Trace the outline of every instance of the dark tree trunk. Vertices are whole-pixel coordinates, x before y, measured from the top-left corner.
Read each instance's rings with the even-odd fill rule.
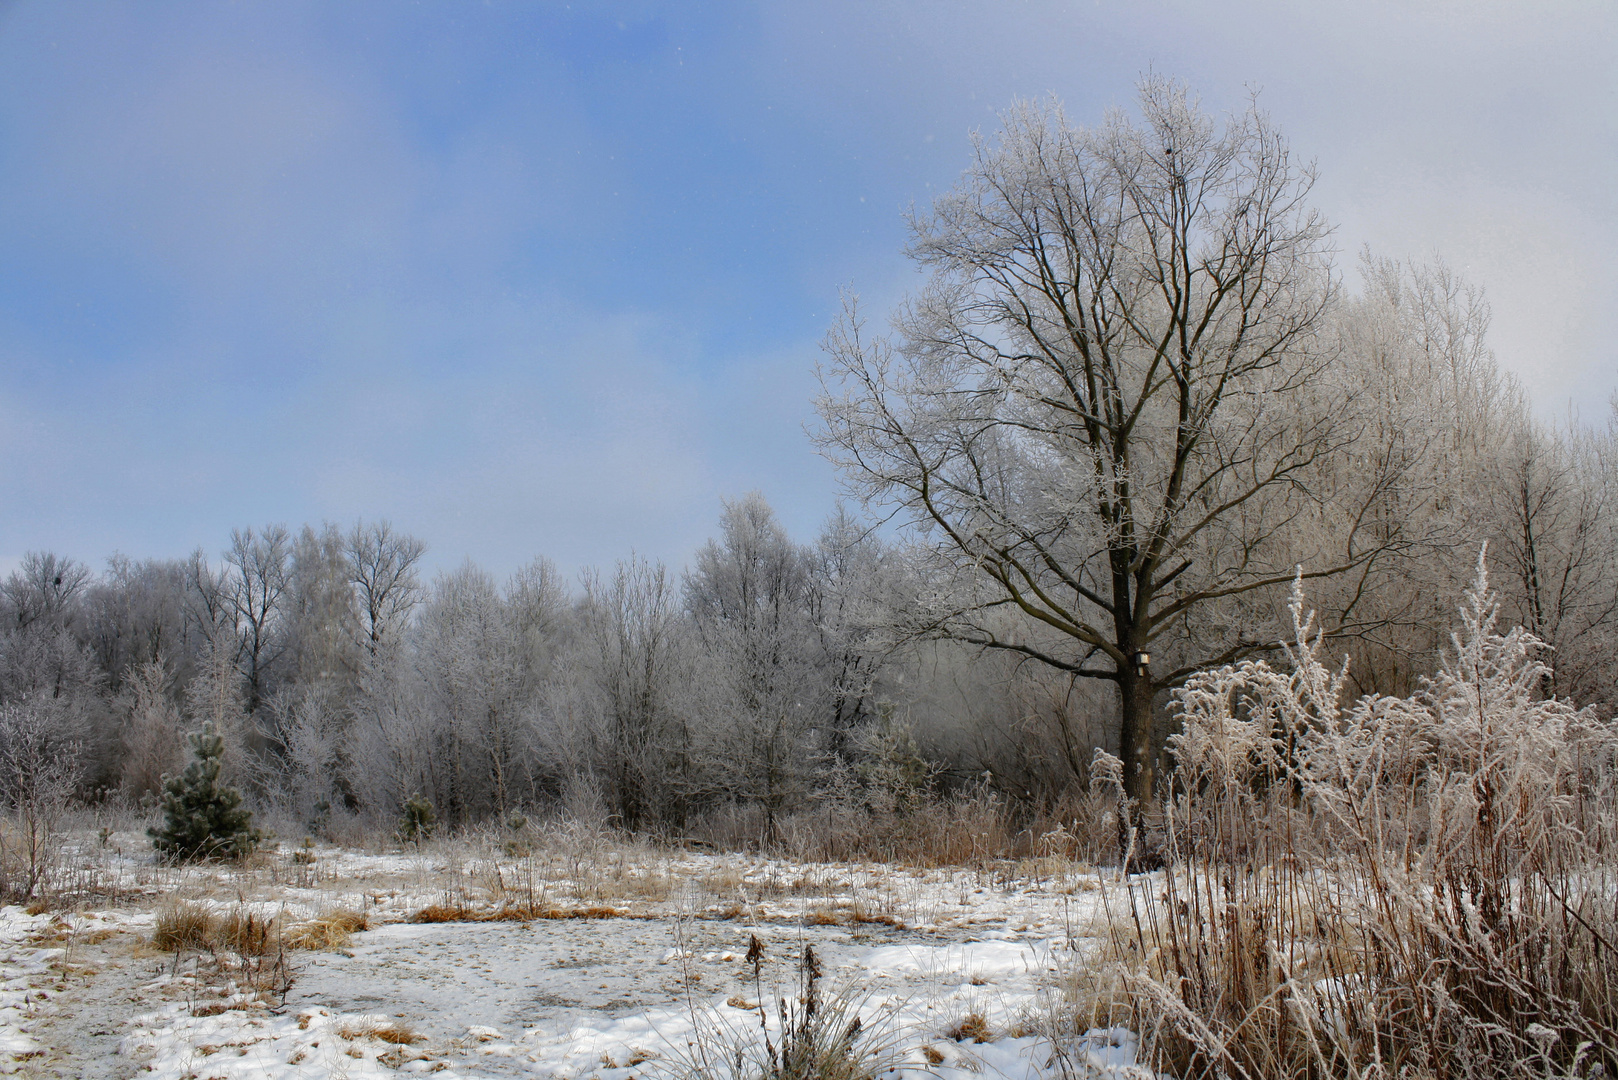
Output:
[[[1125,792],[1143,809],[1152,798],[1155,779],[1154,742],[1154,686],[1149,672],[1144,676],[1139,675],[1135,667],[1131,665],[1119,668],[1118,685],[1120,700],[1120,758],[1123,763]]]

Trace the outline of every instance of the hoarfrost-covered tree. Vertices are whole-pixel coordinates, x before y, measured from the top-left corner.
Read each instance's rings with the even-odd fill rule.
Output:
[[[346,539],[336,526],[326,523],[319,531],[305,525],[292,543],[283,608],[286,669],[299,685],[325,683],[340,694],[348,693],[359,665],[357,642],[361,634],[355,592],[351,584]]]
[[[1131,796],[1150,799],[1154,776],[1154,696],[1197,670],[1273,646],[1277,633],[1241,605],[1254,594],[1290,580],[1297,561],[1313,576],[1332,576],[1363,565],[1391,540],[1323,528],[1326,518],[1353,520],[1353,506],[1326,508],[1312,484],[1317,466],[1351,446],[1358,434],[1318,337],[1335,292],[1328,260],[1328,228],[1306,201],[1313,179],[1257,105],[1219,125],[1177,84],[1151,78],[1141,85],[1139,125],[1117,112],[1096,130],[1073,127],[1056,106],[1016,105],[997,141],[980,140],[962,183],[912,222],[911,256],[930,276],[924,291],[896,312],[893,339],[869,337],[853,301],[826,341],[820,443],[864,502],[889,507],[919,531],[942,577],[954,574],[920,630],[1021,654],[1080,677],[1111,681],[1117,688],[1121,753]],[[1154,669],[1147,656],[1197,626],[1201,643]]]
[[[722,771],[732,778],[730,795],[757,805],[763,811],[765,836],[773,840],[779,815],[804,792],[815,765],[808,735],[821,694],[818,643],[810,616],[808,560],[788,536],[761,494],[754,492],[724,504],[721,539],[702,546],[685,581],[685,599],[722,698],[717,705],[731,720],[715,748],[723,760]]]
[[[119,693],[133,672],[161,657],[171,672],[171,685],[189,675],[201,639],[186,619],[186,563],[176,560],[135,560],[116,554],[108,558],[106,574],[87,588],[79,632],[109,678],[109,690]]]
[[[48,552],[27,552],[18,567],[0,587],[0,599],[14,624],[19,628],[24,628],[42,619],[63,627],[71,620],[75,605],[90,579],[89,569],[72,558],[63,558]]]
[[[183,750],[182,719],[171,692],[172,677],[163,658],[159,656],[133,667],[127,674],[119,702],[122,714],[119,778],[126,795],[137,802],[160,791],[165,775],[179,770]]]
[[[1468,554],[1493,535],[1503,509],[1492,463],[1494,454],[1527,419],[1526,401],[1500,371],[1485,341],[1490,314],[1484,296],[1442,263],[1408,265],[1366,254],[1359,269],[1366,288],[1336,311],[1332,329],[1341,358],[1335,375],[1351,392],[1361,437],[1351,451],[1326,464],[1324,489],[1354,485],[1367,474],[1385,479],[1352,517],[1345,511],[1338,519],[1380,544],[1402,543],[1398,558],[1372,558],[1360,573],[1312,587],[1324,620],[1354,653],[1350,676],[1359,692],[1408,694],[1446,637],[1450,614],[1443,600],[1463,589],[1472,570]]]
[[[1545,691],[1613,710],[1611,644],[1618,629],[1618,525],[1614,525],[1614,426],[1548,425],[1535,418],[1527,394],[1498,364],[1486,341],[1490,312],[1484,293],[1441,262],[1409,265],[1367,255],[1360,266],[1366,289],[1336,313],[1343,378],[1353,384],[1363,434],[1353,451],[1333,466],[1340,476],[1380,471],[1391,477],[1355,525],[1381,537],[1401,536],[1407,545],[1400,559],[1379,561],[1351,579],[1314,587],[1324,617],[1354,657],[1349,674],[1357,692],[1409,694],[1446,640],[1449,613],[1440,599],[1464,589],[1473,571],[1468,554],[1487,542],[1495,558],[1501,603],[1512,618],[1555,649]]]
[[[72,772],[92,785],[111,779],[103,774],[114,766],[103,736],[110,734],[110,710],[103,691],[107,680],[90,651],[84,647],[69,628],[77,612],[71,606],[36,609],[33,618],[0,628],[0,705],[25,705],[29,723],[48,724],[62,752],[73,754]],[[92,760],[78,760],[79,754],[87,754]]]
[[[441,811],[461,825],[492,811],[502,820],[519,792],[515,784],[529,743],[526,734],[531,719],[523,676],[522,639],[491,576],[468,563],[453,573],[439,577],[422,615],[417,663],[437,717],[435,762]]]
[[[22,899],[34,895],[43,884],[57,846],[54,837],[56,820],[72,798],[82,766],[82,747],[66,735],[60,700],[24,697],[0,704],[0,798],[17,816],[17,838],[22,848],[21,881],[4,880],[5,859],[0,858],[0,890]],[[0,854],[4,854],[4,844],[0,841]]]
[[[352,712],[354,723],[346,730],[345,755],[355,766],[347,783],[359,804],[393,812],[414,792],[431,787],[430,721],[419,671],[413,662],[408,633],[423,596],[417,569],[426,544],[384,522],[356,525],[346,538],[346,557],[357,617],[354,624],[360,660]]]
[[[840,504],[822,529],[814,545],[804,553],[808,564],[807,599],[809,616],[815,632],[821,677],[821,702],[815,722],[826,730],[825,751],[829,764],[847,764],[854,755],[856,735],[873,717],[878,675],[891,656],[893,643],[883,632],[895,602],[893,587],[899,565],[888,546],[876,535],[870,524],[859,521]]]
[[[519,640],[518,651],[522,677],[529,693],[534,693],[548,679],[568,636],[570,627],[568,591],[555,564],[541,556],[516,572],[506,585],[506,602],[513,631]]]
[[[425,544],[416,538],[395,531],[387,521],[367,525],[357,524],[346,539],[346,554],[351,584],[355,591],[358,614],[357,625],[362,646],[370,656],[375,657],[385,642],[395,641],[405,628],[421,594],[416,568],[426,550]]]
[[[252,528],[233,530],[231,547],[225,552],[225,561],[231,572],[224,577],[224,600],[238,636],[238,659],[245,681],[247,713],[254,714],[269,694],[274,671],[288,644],[282,628],[283,599],[291,583],[292,540],[285,526],[273,525],[256,532]]]
[[[353,708],[353,723],[348,732],[350,757],[356,766],[350,781],[360,805],[373,812],[394,813],[414,793],[432,790],[435,709],[430,708],[422,676],[404,640],[387,641],[364,664]]]
[[[1618,425],[1599,431],[1575,428],[1559,435],[1527,420],[1499,449],[1500,541],[1493,549],[1511,575],[1501,591],[1517,621],[1553,650],[1554,663],[1545,669],[1546,692],[1596,706],[1611,716],[1618,701],[1613,654],[1618,641],[1618,502]]]
[[[690,630],[680,607],[678,593],[664,565],[634,558],[618,563],[609,579],[594,572],[585,574],[578,658],[583,672],[576,724],[586,728],[590,766],[611,822],[625,829],[638,830],[664,825],[683,826],[694,794],[707,788],[693,749],[693,735],[685,705],[691,691]]]

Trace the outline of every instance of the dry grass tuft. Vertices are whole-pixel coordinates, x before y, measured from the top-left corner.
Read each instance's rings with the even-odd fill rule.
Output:
[[[165,951],[179,951],[185,949],[205,950],[213,948],[217,937],[218,917],[201,905],[185,902],[179,902],[165,907],[157,915],[152,942],[154,946]]]
[[[485,921],[486,915],[468,906],[459,905],[433,904],[421,909],[411,916],[409,922],[423,924],[472,921]]]
[[[419,910],[408,920],[413,923],[477,922],[524,922],[549,919],[602,919],[622,917],[627,914],[619,909],[599,905],[569,908],[524,904],[504,904],[497,908],[485,909],[462,904],[434,904]]]
[[[728,866],[720,866],[701,876],[698,883],[709,896],[720,897],[734,895],[745,881],[745,871],[739,868]]]
[[[406,1025],[396,1020],[390,1021],[364,1021],[347,1025],[338,1030],[338,1036],[351,1041],[372,1039],[400,1046],[406,1046],[426,1041],[426,1037],[414,1031]]]
[[[338,909],[321,914],[315,919],[295,924],[284,932],[284,944],[288,949],[327,950],[344,948],[350,944],[352,934],[370,929],[368,916],[345,909]]]
[[[654,870],[636,874],[627,874],[620,880],[613,883],[616,887],[614,891],[624,898],[660,902],[669,900],[674,895],[675,879],[663,872]]]
[[[277,921],[250,912],[234,911],[224,915],[216,914],[203,905],[182,901],[167,906],[158,913],[152,941],[154,947],[171,952],[187,949],[212,952],[233,952],[245,957],[266,955],[280,946]]]
[[[978,1044],[992,1042],[996,1037],[983,1014],[976,1012],[971,1012],[944,1034],[955,1042],[971,1041]]]
[[[870,912],[856,905],[851,914],[851,918],[854,923],[861,924],[876,924],[889,926],[901,930],[905,928],[904,922],[897,917],[889,914]]]
[[[277,920],[235,910],[221,919],[219,930],[219,946],[243,956],[263,956],[275,950],[279,944]]]

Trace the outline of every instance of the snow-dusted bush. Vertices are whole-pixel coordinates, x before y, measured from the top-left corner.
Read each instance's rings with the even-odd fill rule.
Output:
[[[1165,817],[1175,869],[1163,883],[1130,890],[1133,918],[1118,951],[1141,1030],[1159,1030],[1158,1049],[1173,1072],[1230,1075],[1586,1075],[1599,1062],[1609,1075],[1618,1065],[1618,886],[1613,843],[1618,834],[1618,733],[1594,714],[1551,697],[1543,644],[1520,628],[1502,632],[1481,554],[1475,581],[1459,609],[1460,622],[1438,673],[1409,698],[1371,697],[1345,703],[1346,666],[1332,669],[1298,585],[1291,600],[1295,633],[1284,668],[1252,661],[1199,674],[1175,696],[1182,731],[1171,741],[1178,766]]]

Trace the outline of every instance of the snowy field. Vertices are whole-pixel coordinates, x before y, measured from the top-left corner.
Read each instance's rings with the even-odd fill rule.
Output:
[[[137,834],[85,839],[65,855],[71,871],[106,898],[72,910],[31,914],[13,906],[0,919],[0,1070],[37,1076],[207,1078],[367,1077],[420,1072],[450,1077],[627,1077],[708,1074],[745,1074],[783,1041],[781,1007],[802,1016],[807,950],[821,972],[814,993],[822,1026],[843,1033],[857,1016],[855,1046],[886,1073],[943,1077],[1140,1076],[1129,1031],[1110,1028],[1075,1037],[1063,1009],[1111,911],[1128,908],[1115,877],[1056,858],[947,869],[798,862],[623,846],[585,833],[557,834],[531,854],[467,842],[378,855],[323,847],[264,852],[242,866],[171,868],[156,864]],[[246,962],[226,950],[157,948],[153,931],[176,907],[271,921],[276,942],[325,913],[342,910],[364,915],[370,928],[322,948],[269,951]]]

